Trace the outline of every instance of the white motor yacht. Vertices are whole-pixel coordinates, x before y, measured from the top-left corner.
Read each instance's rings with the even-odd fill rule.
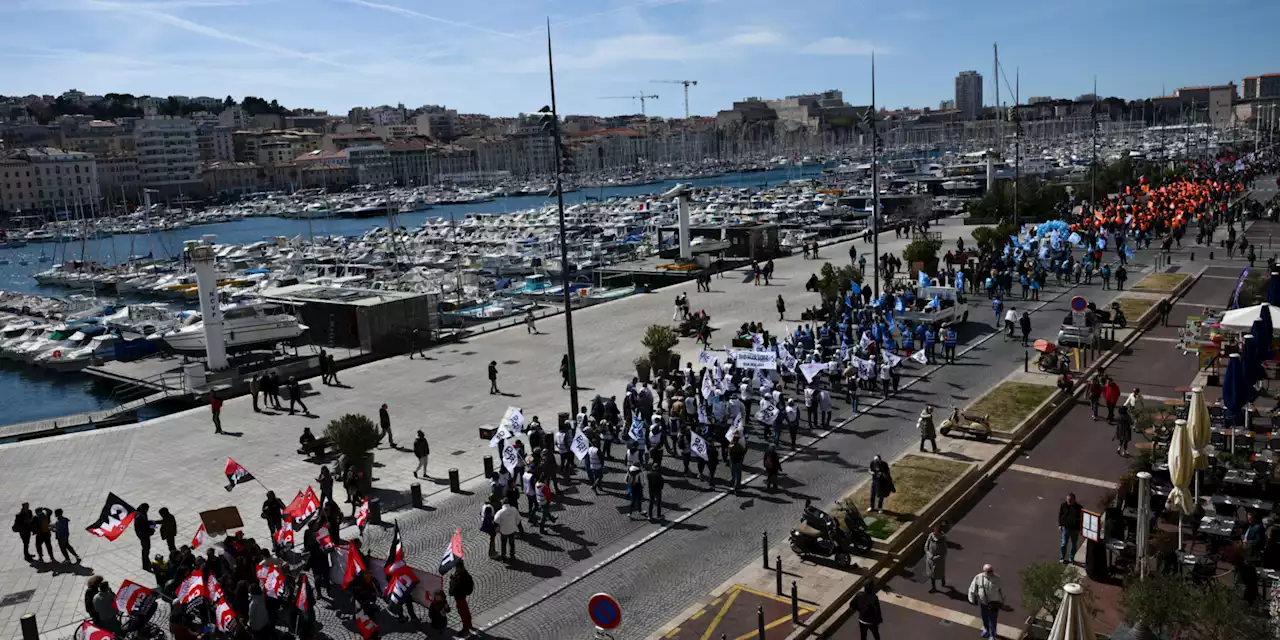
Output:
[[[92,362],[95,355],[108,349],[119,339],[117,335],[107,334],[91,337],[86,341],[81,341],[78,346],[42,353],[34,359],[34,364],[59,372],[70,372],[79,371],[89,366]]]
[[[268,346],[300,337],[307,328],[279,305],[259,302],[224,307],[222,325],[228,351],[241,350],[262,346]],[[206,349],[203,322],[194,314],[188,320],[188,324],[163,334],[163,340],[175,351],[185,353],[203,353]]]

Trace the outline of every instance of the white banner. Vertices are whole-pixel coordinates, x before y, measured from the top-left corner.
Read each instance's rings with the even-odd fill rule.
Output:
[[[587,454],[590,444],[588,439],[581,428],[578,428],[570,445],[570,448],[577,459],[582,460]]]
[[[770,402],[766,400],[762,400],[758,411],[755,418],[762,424],[771,426],[776,420],[778,413],[777,408]]]
[[[729,350],[729,356],[733,358],[739,368],[750,369],[777,369],[777,357],[776,353],[765,351],[754,351],[738,349]]]
[[[764,349],[764,335],[761,333],[753,333],[752,338],[753,348],[758,351]]]
[[[514,469],[521,463],[519,453],[513,445],[511,440],[506,440],[502,453],[502,458],[503,466],[507,469],[508,473],[514,473]]]
[[[926,352],[923,350],[914,352],[910,359],[920,364],[927,364],[928,361]]]
[[[823,370],[827,368],[826,363],[806,363],[800,365],[800,369],[807,381],[812,382],[815,377]]]
[[[902,361],[902,358],[893,353],[885,352],[884,356],[887,363],[891,368],[897,367]]]
[[[701,391],[703,398],[709,400],[715,391],[711,375],[705,375],[702,380]]]
[[[719,362],[720,358],[720,354],[714,351],[700,350],[698,357],[699,366],[713,366]]]
[[[497,448],[502,441],[513,438],[514,434],[509,430],[505,420],[494,430],[494,434],[491,438],[490,443],[490,448]]]
[[[520,408],[516,407],[508,407],[503,419],[503,423],[507,425],[512,434],[518,435],[523,432],[524,424],[524,417]]]
[[[743,432],[743,422],[742,417],[740,414],[734,421],[730,428],[726,431],[725,438],[726,442],[732,443],[736,437]]]
[[[874,341],[870,336],[864,333],[860,341],[860,347],[865,349],[868,345],[872,344]]]
[[[690,447],[692,454],[704,460],[709,460],[708,448],[708,444],[705,439],[695,432],[691,432]]]

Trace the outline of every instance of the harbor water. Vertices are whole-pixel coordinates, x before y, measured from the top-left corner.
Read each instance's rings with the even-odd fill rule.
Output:
[[[0,250],[0,258],[9,261],[0,265],[0,290],[33,293],[54,297],[67,296],[71,291],[62,287],[38,285],[31,275],[63,260],[85,259],[106,264],[117,264],[131,255],[178,256],[186,240],[198,239],[205,234],[215,234],[219,243],[246,244],[277,236],[357,236],[374,227],[387,225],[387,217],[359,219],[334,218],[303,220],[268,217],[255,217],[232,222],[204,225],[142,235],[125,234],[73,243],[35,243],[22,247]],[[12,424],[98,410],[113,406],[110,384],[99,382],[84,373],[62,374],[45,371],[25,363],[0,361],[0,424]],[[553,204],[555,199],[541,196],[517,196],[480,203],[436,206],[428,210],[399,214],[398,225],[413,229],[427,220],[437,218],[461,220],[467,213],[510,213]],[[694,186],[761,188],[791,180],[816,177],[821,170],[817,166],[748,173],[731,173],[720,177],[683,181]],[[626,187],[587,188],[565,194],[566,206],[595,199],[659,194],[673,187],[677,181],[665,181],[652,184]]]

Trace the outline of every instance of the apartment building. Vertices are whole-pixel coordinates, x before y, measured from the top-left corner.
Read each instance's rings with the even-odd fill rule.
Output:
[[[226,197],[261,191],[265,175],[260,166],[252,163],[232,162],[216,162],[206,166],[202,171],[201,180],[206,194],[215,197]]]
[[[68,209],[78,203],[87,204],[97,201],[99,193],[95,158],[92,154],[64,150],[51,147],[17,149],[0,152],[0,211],[48,212]]]
[[[1275,98],[1280,97],[1280,73],[1272,73],[1243,78],[1243,99],[1246,100]]]
[[[201,162],[226,162],[234,160],[234,147],[232,131],[229,127],[219,125],[215,126],[204,125],[198,128],[197,140],[199,152],[199,158]]]
[[[126,199],[137,200],[142,186],[139,178],[137,157],[132,155],[100,157],[96,158],[98,182],[100,191],[103,196],[112,200]]]
[[[983,114],[983,77],[975,71],[969,70],[960,72],[955,79],[955,108],[959,109],[965,119],[975,119]]]
[[[350,147],[344,150],[347,155],[348,164],[355,172],[357,182],[361,184],[378,185],[392,184],[396,180],[393,174],[390,155],[382,145],[370,145],[366,146]]]
[[[142,186],[160,191],[162,197],[173,196],[198,187],[200,182],[198,133],[195,126],[186,119],[171,117],[145,118],[136,124],[134,132],[139,178]]]

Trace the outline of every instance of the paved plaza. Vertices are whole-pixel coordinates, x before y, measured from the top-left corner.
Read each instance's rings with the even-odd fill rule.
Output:
[[[668,480],[666,521],[657,524],[627,519],[617,463],[609,467],[603,496],[573,484],[562,489],[558,524],[520,541],[520,561],[509,567],[486,560],[485,542],[476,529],[483,494],[482,459],[493,452],[476,430],[497,423],[508,405],[519,406],[550,428],[569,402],[557,369],[566,342],[560,317],[539,321],[539,336],[517,326],[428,351],[429,361],[399,357],[341,371],[342,387],[326,387],[313,379],[314,393],[304,399],[313,416],[253,413],[248,397],[227,401],[221,418],[228,435],[214,435],[207,406],[134,425],[0,446],[0,479],[6,487],[0,505],[12,515],[22,502],[65,510],[72,521],[72,540],[84,559],[83,567],[27,564],[12,533],[0,557],[1,596],[33,590],[30,602],[0,608],[0,636],[15,637],[20,615],[34,613],[42,630],[60,629],[83,618],[83,577],[98,572],[116,586],[123,578],[153,584],[141,567],[137,539],[132,530],[113,543],[88,536],[82,529],[96,517],[109,490],[134,505],[168,506],[178,520],[178,544],[191,540],[201,510],[235,505],[244,517],[248,536],[266,537],[266,524],[257,517],[265,490],[255,482],[224,491],[223,463],[231,456],[286,501],[314,480],[319,466],[294,453],[304,425],[320,433],[329,419],[351,412],[374,417],[380,404],[388,403],[399,450],[381,446],[376,452],[375,493],[387,506],[386,521],[398,520],[411,564],[432,569],[455,526],[463,528],[469,565],[477,582],[472,604],[477,623],[495,636],[517,640],[590,636],[584,602],[601,590],[618,596],[625,612],[621,638],[643,638],[759,555],[761,532],[781,541],[796,519],[805,498],[822,504],[850,491],[866,477],[866,462],[877,453],[890,457],[915,442],[914,417],[921,403],[965,405],[1022,364],[1024,348],[992,334],[989,302],[981,295],[972,300],[971,321],[961,334],[963,356],[956,365],[909,369],[902,392],[826,434],[802,430],[801,449],[785,461],[782,493],[763,493],[754,483],[738,497],[712,491],[679,476]],[[634,373],[632,359],[645,353],[639,339],[647,325],[670,323],[674,295],[687,290],[692,310],[705,309],[719,330],[712,342],[720,348],[737,325],[762,320],[773,331],[798,324],[799,310],[816,303],[817,295],[804,292],[804,282],[827,261],[847,263],[849,244],[824,247],[819,262],[796,257],[778,260],[772,287],[754,287],[741,272],[712,279],[712,293],[696,293],[692,282],[574,312],[575,336],[582,402],[597,394],[619,396]],[[1051,284],[1033,307],[1033,336],[1053,338],[1070,296],[1080,293],[1104,307],[1114,294],[1094,286],[1064,289]],[[422,482],[428,509],[407,507],[414,460],[407,448],[420,428],[431,442],[430,479]],[[329,638],[357,637],[325,609],[320,619]],[[375,526],[364,533],[373,555],[384,554],[389,531]],[[488,394],[485,365],[499,362],[501,397]],[[954,218],[938,226],[949,249],[964,229]],[[458,468],[465,492],[451,495],[443,478],[449,468]],[[881,251],[899,254],[907,241],[882,233]],[[788,302],[787,321],[778,324],[774,304],[779,294]],[[747,458],[748,475],[758,471],[762,449],[755,448]],[[697,354],[692,339],[677,347],[686,361]],[[1137,256],[1134,282],[1148,254]],[[847,407],[837,403],[838,417],[847,418]],[[395,637],[399,628],[390,623],[383,628]]]

